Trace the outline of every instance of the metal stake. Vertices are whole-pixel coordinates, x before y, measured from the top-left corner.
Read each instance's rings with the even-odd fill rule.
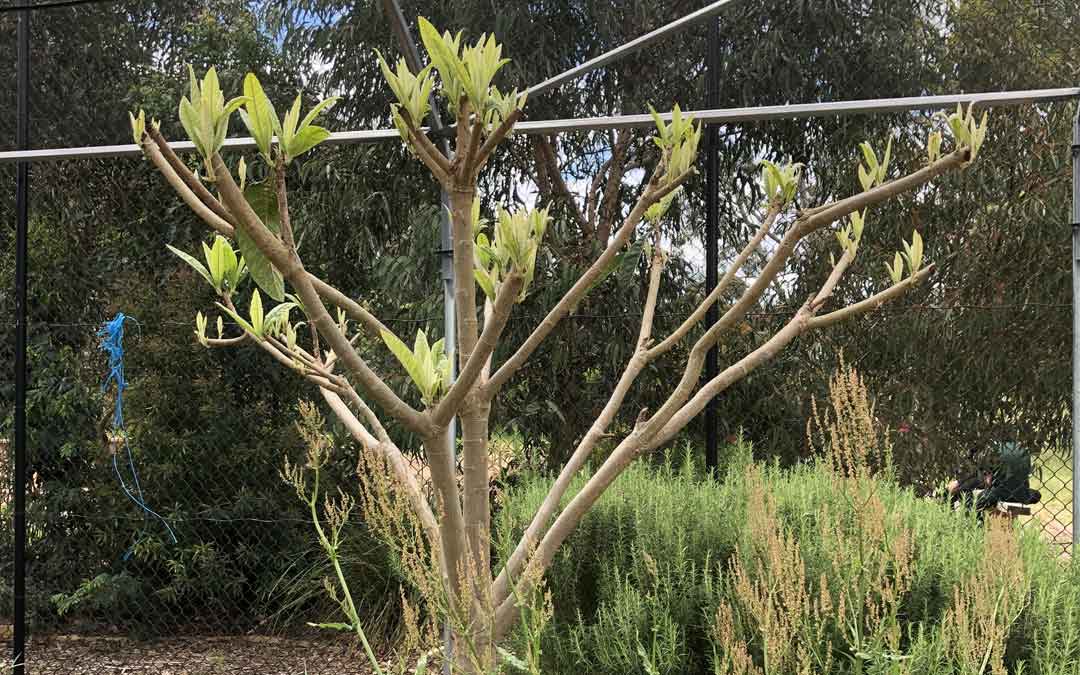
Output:
[[[16,339],[15,353],[14,511],[13,658],[13,675],[23,675],[25,662],[26,622],[25,589],[26,575],[26,453],[27,321],[27,286],[29,175],[30,163],[21,160],[17,165],[16,198],[16,246],[15,303]],[[29,150],[30,22],[30,10],[19,11],[17,33],[17,145],[20,150]]]
[[[1080,448],[1080,103],[1078,103],[1076,116],[1074,121],[1072,153],[1072,216],[1071,222],[1072,236],[1072,306],[1073,313],[1072,358],[1072,489],[1072,542],[1074,556],[1077,551],[1077,544],[1080,539],[1077,528],[1080,523],[1080,500],[1076,495],[1076,488],[1080,483],[1080,462],[1077,453]]]
[[[719,215],[718,192],[718,155],[719,149],[718,124],[707,124],[705,130],[706,189],[705,202],[707,215],[705,236],[706,278],[706,295],[717,286],[718,266],[718,223]],[[720,50],[719,45],[720,21],[716,20],[710,32],[708,42],[706,89],[706,107],[712,109],[719,108],[720,88]],[[718,463],[718,447],[716,409],[715,397],[706,406],[703,423],[705,430],[705,465],[707,471],[715,470]],[[718,346],[714,345],[707,353],[704,378],[709,381],[716,377],[718,368]],[[712,326],[718,319],[717,303],[713,303],[706,312],[706,326]]]
[[[456,313],[454,293],[453,248],[453,236],[449,217],[450,199],[446,189],[442,188],[440,196],[440,243],[441,273],[444,294],[444,346],[451,365],[450,381],[455,381],[457,372],[456,353]],[[412,35],[399,4],[398,0],[384,0],[384,8],[390,20],[409,69],[415,74],[421,70],[420,58],[416,42]],[[451,626],[448,621],[444,625],[444,640],[446,655],[443,666],[443,673],[450,675],[453,649]],[[456,466],[456,440],[457,434],[456,417],[450,420],[446,439],[452,466]],[[429,98],[431,131],[438,133],[444,130],[444,124],[438,111],[434,93]],[[446,137],[442,135],[440,142],[442,153],[451,158],[450,144]]]

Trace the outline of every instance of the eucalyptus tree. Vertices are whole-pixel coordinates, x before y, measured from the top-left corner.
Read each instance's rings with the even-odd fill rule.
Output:
[[[660,226],[695,166],[702,129],[676,106],[668,118],[655,114],[654,161],[630,208],[566,291],[503,360],[493,357],[514,311],[539,277],[540,251],[552,215],[544,208],[497,207],[486,216],[478,192],[485,167],[525,113],[526,94],[494,85],[494,78],[507,63],[494,36],[482,35],[474,44],[420,19],[420,33],[430,61],[418,74],[378,57],[378,65],[396,100],[389,110],[406,149],[450,195],[459,375],[451,383],[446,345],[418,332],[411,347],[366,306],[307,268],[299,252],[291,219],[287,184],[290,164],[329,136],[315,121],[335,100],[327,98],[304,113],[300,95],[280,117],[253,73],[245,78],[242,95],[226,100],[213,68],[201,80],[190,74],[189,94],[180,100],[179,120],[200,154],[194,170],[174,154],[158,124],[140,112],[131,116],[134,137],[152,163],[187,206],[215,232],[214,245],[203,245],[205,263],[186,253],[180,255],[215,289],[219,318],[196,315],[195,338],[208,348],[252,344],[314,386],[334,415],[366,451],[377,454],[390,469],[433,558],[457,647],[453,658],[459,673],[497,671],[497,647],[520,618],[522,607],[565,540],[596,501],[630,463],[671,441],[711,400],[772,359],[797,338],[872,311],[929,279],[936,267],[925,263],[923,242],[917,231],[889,263],[886,288],[854,302],[836,304],[836,291],[855,262],[872,207],[920,189],[939,176],[963,170],[975,160],[986,132],[986,118],[959,109],[946,120],[951,145],[943,151],[934,132],[927,155],[912,172],[892,179],[891,142],[861,144],[858,193],[810,208],[794,208],[800,166],[764,164],[758,226],[737,248],[721,281],[670,331],[656,331],[655,316],[667,253]],[[490,452],[493,404],[556,329],[587,296],[635,235],[648,241],[646,289],[635,341],[604,406],[574,450],[514,551],[496,567],[491,562]],[[838,241],[828,267],[781,327],[711,379],[701,382],[705,354],[727,332],[735,329],[789,265],[801,242]],[[685,343],[677,378],[664,377],[651,385],[666,391],[656,409],[642,408],[626,430],[611,426],[646,367]],[[434,91],[454,115],[454,153],[448,157],[420,129]],[[228,165],[220,154],[232,112],[238,111],[257,146],[257,156]],[[432,489],[425,492],[399,444],[386,431],[391,418],[418,437]],[[401,364],[417,391],[402,398],[370,364],[380,343]],[[563,503],[570,484],[610,434],[615,446],[575,496]],[[459,476],[446,442],[449,422],[461,419],[463,461]],[[349,626],[362,634],[359,618],[351,611],[346,580],[339,574]],[[756,252],[766,258],[752,280],[738,276]],[[723,310],[719,321],[692,335],[714,304]],[[342,521],[347,504],[326,503],[329,520]],[[258,288],[241,292],[246,270]],[[306,495],[302,472],[289,474]]]
[[[924,487],[938,483],[952,471],[968,469],[973,458],[994,451],[995,442],[1016,441],[1032,452],[1067,447],[1069,434],[1071,298],[1069,213],[1071,195],[1069,158],[1075,101],[1008,108],[997,112],[987,145],[986,170],[953,177],[879,213],[878,225],[865,239],[866,250],[885,255],[893,238],[919,227],[935,260],[950,261],[931,289],[898,303],[888,314],[854,328],[840,325],[822,336],[820,343],[797,347],[792,374],[805,389],[824,376],[841,348],[850,362],[857,363],[877,401],[877,413],[893,430],[897,470],[903,481]],[[1015,3],[1004,0],[966,0],[950,4],[941,24],[941,76],[929,91],[995,91],[1074,86],[1080,79],[1080,46],[1073,37],[1080,28],[1076,2]],[[920,142],[917,118],[898,126],[897,149],[907,153]],[[799,267],[805,280],[822,271],[820,251],[808,250]],[[882,287],[880,278],[851,296]]]

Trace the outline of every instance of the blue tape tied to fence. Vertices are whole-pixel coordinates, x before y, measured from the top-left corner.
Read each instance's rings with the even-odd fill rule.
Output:
[[[113,319],[105,324],[97,333],[101,340],[101,349],[108,354],[109,370],[101,389],[106,391],[111,384],[115,385],[115,399],[113,419],[113,429],[121,440],[131,478],[130,488],[125,480],[117,458],[117,452],[112,452],[112,462],[114,471],[125,494],[133,503],[141,509],[148,521],[153,517],[165,527],[172,543],[178,543],[175,534],[166,519],[147,506],[125,430],[123,411],[123,393],[127,386],[124,371],[124,350],[123,346],[124,324],[126,320],[135,321],[132,317],[128,317],[119,312]],[[123,559],[127,560],[133,553],[138,541],[124,554]]]

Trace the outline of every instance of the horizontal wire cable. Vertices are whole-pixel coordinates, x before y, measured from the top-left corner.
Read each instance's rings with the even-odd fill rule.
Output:
[[[53,0],[52,2],[48,2],[29,4],[15,5],[0,7],[0,13],[14,12],[28,10],[32,11],[73,7],[85,5],[113,3],[119,0]]]
[[[1071,303],[1023,303],[1021,304],[992,304],[925,305],[921,304],[894,306],[884,305],[875,311],[880,312],[890,312],[895,313],[925,311],[933,311],[944,312],[958,310],[997,311],[1035,309],[1063,309],[1072,307]],[[641,316],[637,313],[627,312],[619,314],[568,314],[565,319],[626,319],[637,320]],[[97,327],[100,323],[82,322],[41,322],[29,321],[28,328]],[[381,318],[382,323],[400,323],[419,324],[443,321],[442,315],[423,318]],[[790,316],[798,307],[769,311],[747,312],[747,317],[781,317]],[[144,320],[143,325],[157,326],[188,327],[194,324],[190,322],[172,321],[148,322]],[[689,313],[677,312],[656,312],[655,317],[686,317]],[[225,321],[224,326],[238,326],[235,322]],[[7,327],[16,327],[16,323],[7,323]]]

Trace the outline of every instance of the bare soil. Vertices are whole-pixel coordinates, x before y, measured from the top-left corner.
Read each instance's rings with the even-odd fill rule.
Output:
[[[348,638],[311,640],[264,636],[186,637],[144,642],[115,637],[60,636],[35,637],[27,647],[26,675],[358,675],[372,675],[366,657],[355,649]]]

